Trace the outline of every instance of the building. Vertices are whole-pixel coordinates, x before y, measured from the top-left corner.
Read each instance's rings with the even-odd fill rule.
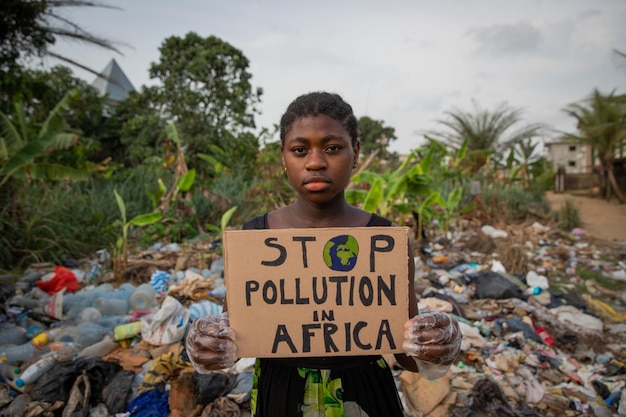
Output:
[[[546,154],[546,159],[552,163],[554,169],[564,168],[566,174],[587,174],[592,172],[593,164],[591,146],[582,144],[571,141],[559,141],[545,144]]]
[[[97,89],[101,95],[107,95],[111,103],[115,104],[127,98],[130,93],[131,92],[136,90],[114,58],[109,63],[96,79],[90,84]]]

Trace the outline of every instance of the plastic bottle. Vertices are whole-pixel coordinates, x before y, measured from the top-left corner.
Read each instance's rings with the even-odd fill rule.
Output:
[[[120,345],[114,341],[112,337],[107,334],[101,341],[94,344],[86,347],[79,353],[77,357],[101,357],[106,355],[116,349],[120,347]]]
[[[33,344],[29,342],[22,344],[9,347],[4,347],[0,348],[0,362],[15,363],[21,362],[32,358],[35,352],[35,348]]]
[[[219,276],[223,273],[224,269],[224,261],[223,257],[220,257],[212,262],[210,268],[211,273],[214,275]]]
[[[102,340],[106,330],[101,326],[97,324],[89,322],[84,322],[74,326],[70,326],[63,328],[55,338],[55,342],[62,342],[73,343],[77,349],[81,350]]]
[[[14,295],[8,302],[9,305],[13,305],[22,307],[28,309],[33,310],[37,310],[42,308],[44,304],[43,300],[38,300],[22,295]]]
[[[114,337],[115,341],[130,339],[140,334],[141,332],[141,321],[137,321],[128,323],[118,326],[114,328]]]
[[[222,286],[217,287],[209,291],[208,295],[217,298],[225,298],[226,292],[226,287],[222,285]]]
[[[103,268],[101,264],[97,262],[90,262],[90,266],[88,271],[85,274],[84,281],[89,284],[96,282],[99,279],[103,272]]]
[[[31,342],[36,348],[40,349],[44,346],[55,340],[55,337],[61,332],[61,328],[57,328],[55,329],[51,329],[40,333],[31,340]]]
[[[0,345],[13,345],[25,343],[28,341],[25,330],[11,323],[5,323],[0,326]]]
[[[93,306],[99,310],[103,316],[113,316],[124,315],[128,313],[129,309],[129,304],[127,299],[121,298],[110,298],[98,297],[93,301]]]
[[[35,337],[46,330],[46,326],[42,324],[42,323],[35,320],[28,320],[25,335],[28,339],[25,341],[21,343],[23,343]]]
[[[130,316],[124,315],[120,316],[111,316],[103,317],[101,321],[99,323],[102,327],[107,329],[112,330],[117,326],[127,323],[130,321]]]
[[[14,382],[15,378],[21,373],[20,368],[12,365],[8,363],[4,363],[0,362],[0,378],[5,381]]]
[[[124,283],[119,286],[118,291],[124,293],[127,299],[131,299],[130,298],[135,291],[136,291],[137,287],[130,283]]]
[[[144,283],[139,285],[130,298],[129,303],[132,311],[150,311],[154,306],[156,298],[156,292],[154,288],[150,283]]]
[[[15,385],[19,388],[23,388],[26,384],[34,382],[57,363],[57,356],[55,352],[53,352],[43,357],[36,362],[27,367],[15,381]]]
[[[97,308],[93,307],[86,307],[79,312],[76,319],[78,323],[86,322],[99,323],[102,321],[102,313]]]

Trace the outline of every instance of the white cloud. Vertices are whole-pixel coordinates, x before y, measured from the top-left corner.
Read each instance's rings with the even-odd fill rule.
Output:
[[[541,34],[533,25],[528,22],[523,21],[512,25],[494,25],[487,27],[480,27],[469,30],[468,34],[478,41],[479,45],[475,53],[480,56],[487,55],[497,58],[509,55],[515,55],[526,52],[531,52],[537,48],[542,40]]]
[[[560,130],[574,130],[574,124],[560,110],[568,104],[583,98],[596,88],[606,91],[616,88],[623,92],[626,85],[626,70],[612,54],[614,48],[626,51],[626,3],[622,0],[569,0],[506,2],[487,0],[429,2],[409,0],[395,0],[384,3],[368,0],[297,2],[282,0],[259,2],[251,0],[225,1],[111,0],[110,4],[119,5],[124,11],[94,9],[75,11],[71,18],[96,34],[130,43],[134,49],[124,49],[124,56],[114,56],[136,87],[153,83],[148,76],[149,63],[159,60],[158,48],[166,37],[194,31],[202,36],[214,35],[240,49],[250,61],[253,85],[265,89],[257,126],[270,127],[277,122],[290,100],[304,92],[323,89],[340,93],[352,104],[357,116],[367,115],[394,127],[399,138],[391,148],[406,153],[422,140],[415,132],[437,128],[436,121],[454,107],[470,111],[474,99],[484,108],[492,108],[502,102],[524,109],[527,121],[549,123]],[[114,54],[94,48],[61,43],[54,49],[98,69],[104,68]],[[76,71],[77,75],[91,81],[91,75]]]

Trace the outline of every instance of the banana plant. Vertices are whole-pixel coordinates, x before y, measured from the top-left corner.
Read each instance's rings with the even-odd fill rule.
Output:
[[[366,211],[375,212],[384,217],[388,217],[395,212],[403,215],[410,214],[414,204],[406,197],[410,195],[420,195],[429,193],[429,178],[425,173],[429,168],[431,162],[432,152],[428,152],[420,162],[416,164],[417,154],[412,152],[398,168],[390,172],[378,173],[367,170],[352,176],[352,182],[356,184],[365,183],[369,184],[369,190],[350,189],[346,191],[346,199],[352,203],[362,203],[362,208]],[[400,218],[400,224],[404,219]]]
[[[474,204],[469,204],[465,207],[461,207],[461,203],[463,194],[463,186],[457,186],[451,190],[447,197],[440,196],[436,202],[437,205],[441,208],[440,217],[442,218],[443,228],[446,238],[448,238],[450,221],[454,218],[458,217],[461,214],[471,210],[474,208]]]
[[[179,193],[189,191],[194,183],[196,173],[195,169],[188,170],[185,160],[182,144],[175,123],[171,123],[166,129],[168,136],[176,146],[176,155],[174,165],[174,174],[173,187],[169,190],[165,191],[165,186],[162,181],[159,184],[158,195],[151,196],[152,202],[159,201],[158,210],[162,213],[167,214],[172,202],[178,202],[178,197]]]
[[[228,226],[233,215],[238,208],[237,206],[234,206],[221,215],[220,224],[219,226],[212,224],[205,224],[206,229],[217,234],[221,238],[223,233]],[[217,246],[218,251],[221,252],[221,240],[217,239],[216,242],[219,242]]]
[[[417,215],[417,237],[418,243],[421,243],[422,237],[422,232],[424,225],[430,223],[432,215],[430,208],[436,205],[440,201],[441,197],[439,192],[432,191],[426,198],[421,200],[414,208],[414,210]]]
[[[67,149],[75,145],[77,137],[75,133],[71,132],[64,123],[64,117],[71,104],[80,97],[80,90],[76,89],[70,91],[59,101],[38,130],[34,129],[29,123],[25,114],[22,97],[14,97],[14,112],[12,120],[7,114],[0,112],[0,187],[12,179],[84,180],[88,178],[88,171],[62,165],[46,163],[38,160],[47,153]]]
[[[121,220],[115,220],[114,225],[122,228],[121,229],[122,235],[117,239],[114,251],[114,271],[116,276],[121,277],[121,269],[126,269],[128,262],[128,232],[131,227],[144,227],[156,223],[162,219],[162,214],[157,211],[138,215],[127,221],[127,215],[124,201],[115,188],[114,193],[120,214]]]
[[[237,206],[234,206],[221,215],[220,224],[219,226],[212,224],[206,224],[205,227],[209,230],[217,234],[221,235],[226,229],[233,215],[238,208]]]

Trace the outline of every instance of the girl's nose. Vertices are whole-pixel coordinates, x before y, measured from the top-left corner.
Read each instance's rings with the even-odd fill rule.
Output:
[[[306,168],[310,170],[318,170],[323,169],[327,167],[326,156],[322,150],[318,150],[313,149],[309,153],[306,163]]]

